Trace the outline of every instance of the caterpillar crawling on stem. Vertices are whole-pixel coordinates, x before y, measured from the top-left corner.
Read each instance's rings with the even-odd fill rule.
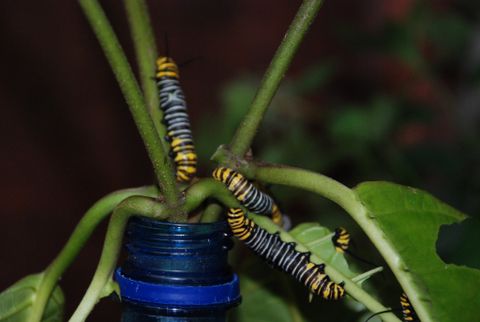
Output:
[[[290,275],[307,287],[312,294],[321,296],[324,300],[338,300],[344,297],[345,294],[344,283],[334,283],[324,271],[326,265],[322,264],[316,264],[310,261],[310,253],[297,251],[295,242],[286,242],[282,240],[278,232],[273,234],[256,225],[254,221],[247,218],[241,208],[230,208],[228,212],[228,222],[234,235],[245,243],[245,245],[267,261],[271,265]]]
[[[162,56],[158,58],[156,62],[157,66],[156,80],[159,92],[160,100],[160,105],[164,113],[164,122],[167,128],[167,135],[166,139],[169,141],[171,149],[170,152],[176,167],[176,177],[178,182],[188,182],[192,180],[196,173],[197,167],[197,156],[195,151],[188,113],[184,94],[180,86],[179,79],[179,73],[177,64],[169,57]]]

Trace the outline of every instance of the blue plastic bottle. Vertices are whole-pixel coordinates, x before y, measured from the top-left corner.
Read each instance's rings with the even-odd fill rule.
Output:
[[[141,217],[136,217],[131,219],[127,227],[125,248],[127,252],[127,258],[121,268],[117,269],[115,277],[120,287],[121,298],[123,305],[122,322],[191,322],[195,321],[210,322],[225,322],[227,310],[240,302],[240,296],[238,278],[231,270],[227,262],[227,254],[232,245],[228,225],[224,222],[208,224],[182,224],[161,222]]]

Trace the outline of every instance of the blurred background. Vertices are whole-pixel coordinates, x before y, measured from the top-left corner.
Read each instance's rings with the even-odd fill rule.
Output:
[[[442,258],[450,262],[480,267],[479,245],[480,176],[480,2],[472,0],[417,1],[413,0],[326,1],[291,66],[254,143],[253,152],[256,158],[303,167],[326,174],[350,186],[369,180],[387,180],[424,189],[473,217],[466,224],[442,229],[438,245]],[[102,196],[114,190],[151,183],[153,177],[148,159],[120,91],[97,42],[75,1],[46,1],[40,2],[6,0],[0,3],[0,103],[2,113],[0,131],[0,219],[0,264],[0,291],[25,275],[43,270],[58,252],[87,208]],[[171,55],[179,62],[201,57],[181,69],[181,79],[188,101],[202,175],[209,175],[213,165],[207,161],[219,144],[227,143],[248,106],[275,50],[300,4],[299,0],[263,1],[182,0],[149,1],[160,53],[164,52],[164,35],[168,34]],[[275,198],[294,223],[316,221],[331,228],[341,225],[350,229],[363,257],[380,260],[362,234],[344,213],[330,203],[308,194],[290,189],[271,187]],[[88,284],[97,263],[105,228],[102,224],[61,282],[67,301],[67,317],[72,312]],[[121,1],[105,0],[102,4],[132,62],[134,57],[124,10]],[[91,321],[119,321],[118,304],[104,300],[91,317]],[[342,313],[340,305],[335,321],[352,321]]]

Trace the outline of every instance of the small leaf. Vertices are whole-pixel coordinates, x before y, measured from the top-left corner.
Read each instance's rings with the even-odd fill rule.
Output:
[[[26,276],[5,290],[0,295],[0,322],[25,322],[30,320],[31,309],[37,295],[38,289],[43,277],[43,273]],[[57,286],[50,297],[46,307],[41,322],[60,322],[63,320],[64,304],[64,296],[62,290]]]
[[[326,264],[335,268],[347,277],[352,278],[358,274],[351,270],[343,254],[336,251],[331,239],[333,234],[328,228],[320,226],[318,223],[301,223],[288,232],[292,237],[306,247],[309,251],[325,260]]]
[[[99,298],[103,298],[108,297],[114,293],[119,296],[120,296],[120,288],[117,282],[116,282],[112,279],[109,280],[109,281],[104,287],[99,297]]]
[[[406,290],[409,297],[418,314],[419,308],[425,315],[419,317],[425,322],[433,321],[458,322],[465,322],[478,321],[480,314],[480,270],[467,267],[444,263],[437,254],[435,245],[440,226],[462,221],[466,216],[423,191],[386,182],[367,182],[355,187],[356,194],[367,210],[368,214],[383,232],[385,238],[397,252],[389,255],[395,256],[398,267],[404,268],[398,273],[405,276],[403,287],[408,286],[411,294]]]

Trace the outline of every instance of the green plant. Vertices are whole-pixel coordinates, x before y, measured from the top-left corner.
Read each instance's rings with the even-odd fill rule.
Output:
[[[403,289],[407,292],[422,321],[472,321],[476,318],[479,299],[475,297],[480,275],[478,270],[443,263],[435,253],[435,244],[440,226],[462,221],[465,216],[422,191],[384,182],[368,182],[351,189],[332,179],[313,172],[281,165],[271,165],[245,157],[270,103],[307,29],[320,7],[321,0],[305,0],[278,50],[248,110],[230,143],[219,148],[212,157],[217,164],[234,168],[250,178],[262,183],[292,187],[312,192],[336,203],[354,219],[371,240],[390,268]],[[153,165],[159,189],[153,186],[116,192],[103,198],[88,211],[57,258],[41,273],[23,279],[0,295],[0,319],[7,321],[56,321],[61,319],[62,298],[58,280],[74,259],[98,223],[112,213],[103,251],[97,270],[85,296],[71,320],[76,321],[84,320],[99,299],[115,290],[111,275],[116,262],[125,225],[130,215],[141,215],[163,220],[182,222],[188,220],[188,214],[201,209],[200,221],[219,221],[221,206],[213,203],[203,210],[200,205],[209,197],[226,207],[239,207],[238,201],[219,183],[205,177],[187,187],[176,186],[170,159],[166,155],[167,148],[161,138],[165,134],[155,86],[151,79],[156,51],[145,4],[139,0],[125,1],[139,65],[141,88],[137,83],[115,35],[98,3],[93,0],[80,0],[81,4],[99,40],[126,99]],[[361,283],[375,272],[356,274],[349,268],[345,261],[335,262],[327,246],[317,248],[315,242],[327,236],[320,226],[303,226],[282,234],[282,239],[296,241],[298,245],[312,252],[314,260],[327,263],[327,273],[336,281],[345,281],[347,293],[373,313],[387,309],[375,298],[375,292],[362,287]],[[358,121],[358,115],[351,113],[333,125],[331,131],[347,142],[350,138],[347,130],[352,123],[363,125],[366,133],[352,147],[370,142],[380,135],[368,133],[363,120]],[[262,307],[260,314],[272,314],[277,307],[287,307],[291,312],[282,318],[301,321],[303,315],[291,302],[293,298],[279,299],[269,291],[260,295],[277,301],[270,308]],[[248,305],[250,293],[244,294],[247,299],[238,316],[240,320],[250,318],[255,309],[255,299]],[[250,214],[260,226],[270,231],[279,231],[268,219]],[[473,299],[468,310],[462,307],[463,298]],[[383,315],[384,321],[398,321],[392,313]],[[256,287],[255,280],[245,277],[247,283]],[[380,102],[380,110],[389,112],[387,107]]]

